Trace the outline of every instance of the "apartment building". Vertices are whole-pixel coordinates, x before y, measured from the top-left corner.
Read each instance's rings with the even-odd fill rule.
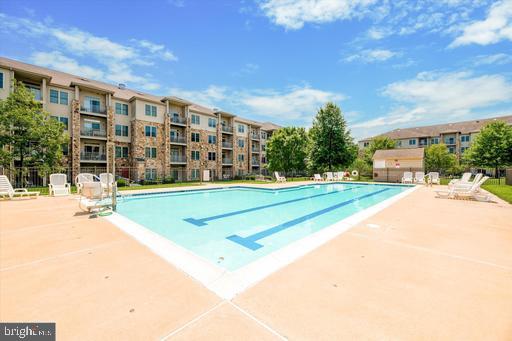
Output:
[[[464,152],[470,146],[471,142],[484,126],[494,121],[499,120],[503,121],[512,126],[512,115],[507,116],[467,121],[435,125],[396,129],[378,136],[386,136],[396,141],[396,148],[424,148],[434,144],[444,143],[447,147],[450,153],[454,153],[459,158]],[[372,138],[359,140],[359,148],[363,149],[370,144]]]
[[[157,96],[128,89],[122,83],[117,86],[5,58],[0,57],[0,99],[5,99],[12,90],[14,79],[22,82],[42,104],[43,109],[49,112],[53,118],[63,123],[70,136],[70,144],[63,147],[66,164],[70,167],[73,179],[78,173],[93,169],[110,168],[115,164],[116,173],[134,180],[150,180],[172,177],[177,181],[198,180],[202,170],[209,170],[213,179],[226,179],[251,173],[265,173],[265,145],[272,132],[280,127],[269,122],[261,123],[243,118],[234,114],[205,107],[174,96]]]

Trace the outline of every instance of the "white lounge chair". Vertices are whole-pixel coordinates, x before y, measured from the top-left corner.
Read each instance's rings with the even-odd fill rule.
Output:
[[[77,194],[80,194],[82,190],[83,186],[84,183],[93,182],[95,181],[95,175],[90,173],[81,173],[76,176],[75,181],[76,186],[77,190]]]
[[[466,185],[455,185],[450,188],[443,190],[436,190],[438,197],[453,198],[473,198],[479,201],[490,201],[490,196],[481,192],[479,187],[489,179],[489,177],[485,176],[473,182],[469,187]]]
[[[49,195],[58,196],[63,196],[68,195],[71,193],[70,189],[70,185],[67,181],[67,176],[66,174],[62,174],[58,173],[60,174],[51,174],[50,177],[49,191]]]
[[[324,180],[321,176],[320,174],[314,174],[314,176],[313,180],[316,182],[323,182]]]
[[[325,180],[328,181],[333,181],[335,180],[333,174],[333,172],[327,172],[325,173],[326,177]]]
[[[112,188],[114,185],[115,180],[114,179],[114,175],[111,173],[101,173],[99,176],[100,182],[102,187],[104,191],[111,192],[112,192]]]
[[[101,182],[84,182],[82,187],[81,194],[79,201],[79,206],[82,210],[90,212],[93,210],[100,209],[111,205],[105,200],[106,198]]]
[[[449,185],[452,185],[456,183],[469,183],[472,175],[470,172],[465,172],[461,178],[462,179],[454,179],[449,182]]]
[[[431,184],[435,184],[434,183],[439,185],[440,183],[440,177],[438,172],[431,172],[427,174],[427,175],[429,179],[429,183]]]
[[[451,188],[455,187],[459,189],[467,189],[469,188],[480,181],[483,176],[483,174],[481,173],[477,173],[479,174],[476,174],[472,181],[460,181],[454,182],[449,183],[448,187]]]
[[[421,171],[417,172],[415,172],[414,178],[414,182],[418,184],[425,184],[425,173]]]
[[[277,172],[274,172],[275,177],[277,182],[286,182],[286,178],[284,176],[280,176],[279,173],[280,172],[275,171]]]
[[[35,191],[28,191],[27,189],[23,188],[18,188],[14,189],[11,184],[8,178],[4,175],[0,175],[0,198],[7,197],[11,199],[18,197],[38,197],[40,193],[41,192]]]
[[[413,173],[411,172],[404,172],[401,181],[403,183],[413,183]]]
[[[335,180],[340,181],[344,180],[344,176],[345,172],[339,171],[340,172],[335,172],[334,175]]]

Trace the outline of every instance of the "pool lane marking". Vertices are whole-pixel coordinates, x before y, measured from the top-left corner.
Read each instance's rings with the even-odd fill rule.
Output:
[[[241,210],[229,212],[213,216],[198,219],[191,217],[183,219],[183,220],[199,227],[207,225],[207,221],[215,220],[232,216],[273,207],[283,205],[300,201],[314,198],[333,194],[346,191],[352,190],[364,186],[355,186],[331,192],[318,194],[311,196],[298,198],[270,204],[259,206],[254,207]]]
[[[352,203],[384,192],[389,190],[389,187],[381,190],[363,195],[359,197],[353,198],[317,211],[311,213],[294,219],[275,226],[246,237],[242,237],[238,235],[232,235],[225,238],[254,251],[264,246],[256,242],[259,240],[289,228],[306,221],[327,213],[334,210]]]

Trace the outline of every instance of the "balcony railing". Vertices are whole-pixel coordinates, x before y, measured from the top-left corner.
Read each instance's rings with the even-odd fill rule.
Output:
[[[185,117],[176,116],[172,116],[170,119],[171,122],[177,124],[181,124],[185,125],[187,121]]]
[[[233,162],[232,158],[222,158],[222,162],[223,164],[232,165],[233,163]]]
[[[106,115],[106,110],[104,107],[93,105],[92,106],[88,105],[83,105],[80,107],[80,111],[82,112],[98,114]]]
[[[171,155],[171,162],[176,163],[186,163],[186,156],[184,155]]]
[[[81,129],[80,133],[82,136],[97,137],[106,137],[107,135],[106,131],[105,130],[89,129]]]
[[[186,141],[185,137],[179,136],[171,136],[170,139],[171,143],[178,143],[185,144],[186,142]]]
[[[259,166],[260,164],[259,160],[254,160],[253,158],[252,163],[252,165],[255,166]]]
[[[222,147],[225,148],[233,148],[233,143],[231,142],[227,142],[223,141],[222,143]]]
[[[106,154],[99,153],[93,152],[81,152],[80,157],[81,160],[90,161],[106,161]]]
[[[260,138],[258,133],[251,132],[253,133],[249,134],[251,135],[251,139],[259,140],[258,139]]]
[[[228,125],[222,125],[222,132],[232,133],[233,131],[233,127]]]
[[[259,148],[252,147],[252,149],[251,149],[253,153],[259,153],[260,152]]]

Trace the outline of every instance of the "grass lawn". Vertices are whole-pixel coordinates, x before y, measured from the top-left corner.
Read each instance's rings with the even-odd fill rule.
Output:
[[[502,199],[512,204],[512,186],[504,184],[496,185],[498,184],[489,184],[491,185],[483,184],[482,188],[492,193]]]

